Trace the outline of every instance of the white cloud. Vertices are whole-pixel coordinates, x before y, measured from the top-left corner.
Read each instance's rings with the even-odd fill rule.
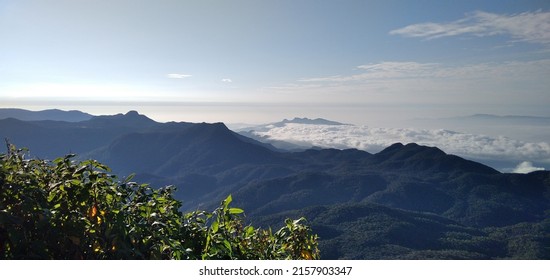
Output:
[[[533,166],[533,163],[528,161],[524,161],[517,165],[515,169],[511,172],[516,173],[521,173],[526,174],[531,172],[545,170],[545,168],[541,167],[537,167]]]
[[[512,104],[539,104],[550,101],[547,90],[550,86],[550,58],[526,61],[509,61],[489,63],[458,64],[426,63],[406,61],[389,61],[377,63],[358,65],[354,73],[347,75],[339,75],[303,78],[285,88],[281,87],[274,89],[279,95],[286,93],[289,97],[328,102],[336,102],[340,99],[355,103],[367,102],[394,103],[405,102],[409,104],[495,104],[495,102],[505,105]]]
[[[340,149],[347,148],[355,148],[372,152],[376,152],[396,142],[408,143],[413,142],[423,145],[439,147],[446,152],[468,158],[480,160],[504,160],[522,161],[526,159],[533,161],[550,163],[550,144],[546,142],[533,143],[520,141],[501,136],[493,137],[482,135],[462,133],[440,129],[384,128],[374,128],[366,126],[344,125],[310,125],[290,123],[280,127],[269,127],[263,130],[259,130],[254,133],[272,140],[278,140],[292,143],[302,146],[306,145]]]
[[[228,78],[224,78],[220,80],[223,82],[230,83],[232,83],[232,80]]]
[[[382,62],[382,63],[362,65],[358,66],[357,68],[369,71],[386,72],[405,72],[407,73],[413,71],[424,70],[428,70],[438,65],[439,64],[431,63],[405,62]]]
[[[401,35],[407,37],[418,37],[430,39],[453,36],[466,35],[473,35],[478,37],[500,35],[507,35],[518,41],[522,41],[550,45],[550,12],[545,12],[539,11],[508,15],[504,14],[497,14],[480,11],[476,11],[468,14],[463,18],[449,23],[435,23],[431,22],[414,24],[390,31],[391,35]]]
[[[183,79],[191,77],[193,75],[183,74],[179,74],[173,73],[171,74],[167,74],[167,77],[173,79]]]
[[[368,64],[357,66],[357,69],[364,70],[364,73],[346,76],[339,75],[326,77],[314,78],[306,78],[298,80],[301,82],[347,82],[356,81],[354,82],[381,79],[404,78],[412,78],[426,76],[431,76],[433,72],[438,69],[438,64],[434,63],[403,62],[382,62],[378,63]]]
[[[345,76],[340,75],[325,77],[299,79],[300,82],[340,82],[361,81],[370,82],[378,80],[397,80],[402,81],[405,79],[439,79],[446,78],[454,80],[473,79],[495,79],[504,78],[508,80],[550,74],[550,59],[543,59],[532,61],[512,61],[497,63],[483,63],[463,65],[445,65],[437,63],[401,62],[397,62],[393,61],[368,64],[357,66],[357,68],[364,71],[363,73]]]

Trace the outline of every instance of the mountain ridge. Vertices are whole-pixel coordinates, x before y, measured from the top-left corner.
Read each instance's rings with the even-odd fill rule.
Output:
[[[14,108],[0,108],[0,119],[10,118],[14,118],[25,121],[37,121],[44,120],[61,121],[76,122],[83,121],[91,119],[93,115],[76,110],[65,111],[57,109],[51,109],[38,111],[34,111],[22,109]]]
[[[302,118],[296,117],[291,120],[285,119],[284,118],[282,122],[271,123],[270,125],[278,126],[283,125],[289,123],[305,124],[326,125],[346,125],[346,124],[321,118],[309,119],[311,118]]]

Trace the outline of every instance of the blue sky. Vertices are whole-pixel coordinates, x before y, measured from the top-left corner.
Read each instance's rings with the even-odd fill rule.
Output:
[[[417,117],[443,117],[481,113],[549,116],[550,92],[550,1],[209,1],[75,1],[71,0],[13,1],[0,0],[0,107],[80,109],[95,114],[116,113],[136,109],[158,120],[217,121],[259,123],[297,116],[322,117],[360,124],[402,120]]]

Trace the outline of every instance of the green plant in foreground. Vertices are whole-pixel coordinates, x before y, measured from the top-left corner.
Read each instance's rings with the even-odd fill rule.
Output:
[[[269,229],[262,229],[243,224],[243,209],[230,207],[233,198],[229,196],[213,212],[201,211],[182,213],[179,209],[182,203],[173,197],[175,188],[170,186],[156,189],[148,185],[132,182],[132,175],[121,182],[114,176],[109,174],[110,168],[94,160],[75,162],[73,154],[51,161],[24,158],[25,152],[8,143],[8,152],[0,155],[0,259],[319,259],[317,236],[312,234],[310,228],[302,223],[305,219],[287,220],[284,227],[274,233]]]

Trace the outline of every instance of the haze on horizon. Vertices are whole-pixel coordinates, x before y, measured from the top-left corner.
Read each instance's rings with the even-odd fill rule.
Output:
[[[550,116],[547,109],[550,100],[550,1],[360,1],[332,2],[306,1],[89,1],[46,0],[42,1],[0,1],[0,106],[39,110],[49,108],[76,109],[95,114],[113,114],[135,109],[157,120],[215,121],[261,123],[297,116],[321,117],[357,124],[395,125],[406,119],[460,116],[481,113],[504,115]]]

